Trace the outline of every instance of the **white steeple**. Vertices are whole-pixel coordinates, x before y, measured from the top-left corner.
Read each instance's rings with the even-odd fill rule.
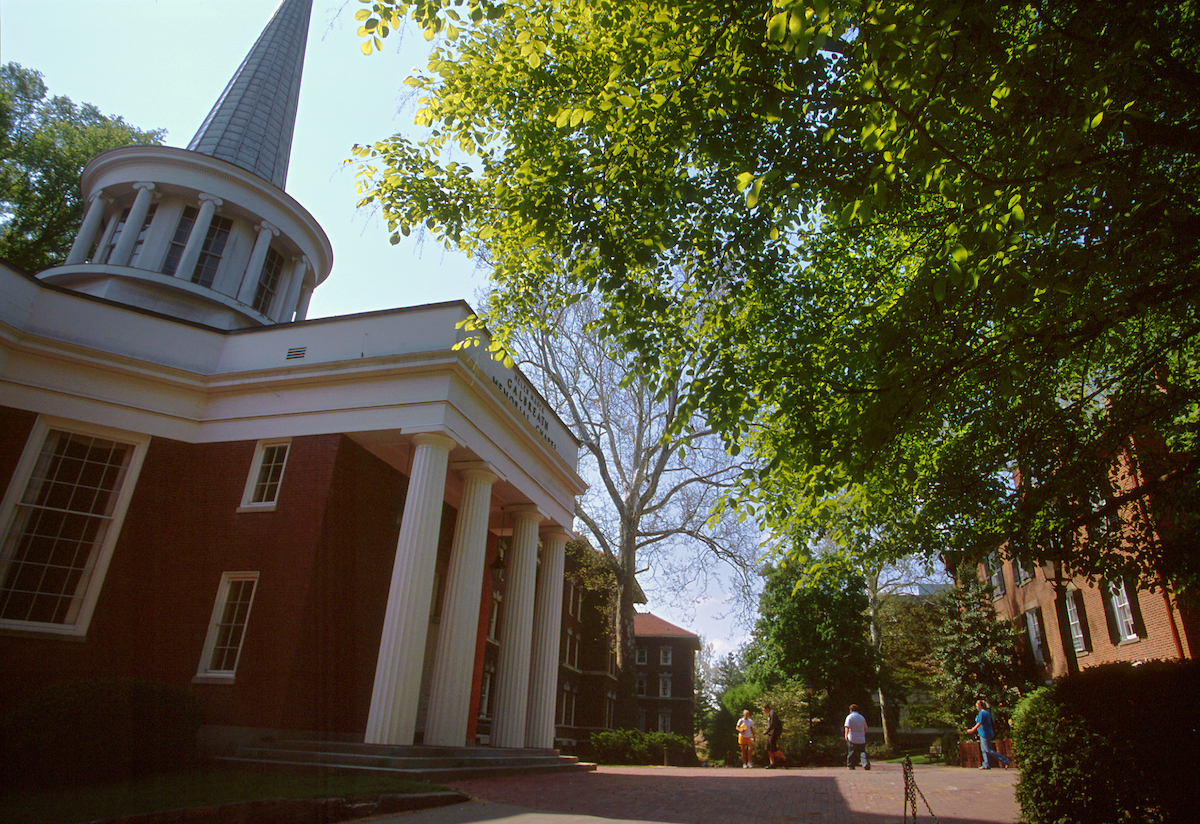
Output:
[[[39,273],[39,279],[75,290],[217,328],[234,329],[304,319],[311,291],[327,277],[333,263],[328,237],[310,214],[284,192],[312,0],[284,0],[186,149],[158,146],[129,146],[102,153],[87,165],[80,180],[87,213],[65,264]]]

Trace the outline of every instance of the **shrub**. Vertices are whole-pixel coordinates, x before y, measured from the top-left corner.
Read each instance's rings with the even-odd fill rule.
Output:
[[[1195,775],[1200,766],[1189,709],[1200,692],[1200,667],[1193,662],[1157,662],[1136,667],[1122,663],[1090,669],[1028,695],[1014,711],[1014,743],[1022,771],[1015,790],[1028,824],[1074,824],[1136,821],[1145,824],[1190,820],[1196,808]]]
[[[199,701],[184,689],[127,679],[108,679],[62,682],[47,687],[20,704],[0,729],[0,746],[7,761],[5,775],[24,782],[49,783],[75,783],[86,780],[108,780],[126,778],[179,767],[196,760],[196,737],[203,718]]]
[[[657,732],[643,733],[636,730],[619,729],[594,732],[591,736],[591,745],[595,752],[597,762],[605,764],[664,765],[664,752],[666,760],[672,766],[691,766],[698,763],[693,743],[678,734]]]

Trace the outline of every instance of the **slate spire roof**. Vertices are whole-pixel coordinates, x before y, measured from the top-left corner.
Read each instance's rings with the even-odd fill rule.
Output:
[[[187,148],[232,163],[269,181],[281,189],[285,186],[297,109],[312,0],[282,0],[274,15],[208,115]]]

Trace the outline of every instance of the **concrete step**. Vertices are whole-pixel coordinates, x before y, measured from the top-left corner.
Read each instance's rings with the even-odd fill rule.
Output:
[[[376,772],[436,783],[464,778],[556,772],[592,771],[596,764],[582,763],[575,757],[559,755],[554,749],[504,749],[485,747],[441,747],[372,745],[343,740],[294,739],[258,742],[220,760],[226,762],[295,769],[334,770],[360,772]]]

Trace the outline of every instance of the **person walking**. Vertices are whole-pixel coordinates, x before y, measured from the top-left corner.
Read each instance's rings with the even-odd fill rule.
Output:
[[[994,720],[989,710],[987,702],[979,699],[976,704],[977,713],[974,726],[966,731],[967,735],[978,731],[980,742],[982,764],[979,769],[986,770],[991,768],[990,757],[994,757],[998,760],[1007,768],[1010,764],[1010,760],[994,749]]]
[[[764,768],[769,769],[786,768],[788,761],[778,746],[778,741],[783,729],[783,724],[776,712],[772,709],[769,703],[764,703],[762,708],[767,715],[767,722],[766,729],[767,739],[766,750],[769,762]]]
[[[856,768],[855,761],[859,760],[864,769],[869,771],[871,768],[866,747],[866,737],[867,723],[865,718],[859,713],[856,703],[849,706],[850,711],[844,722],[845,736],[848,748],[847,763],[848,768],[852,770]]]
[[[742,767],[749,770],[751,766],[753,745],[755,740],[754,723],[750,716],[750,710],[744,710],[742,718],[737,721],[736,728],[738,735],[738,741],[742,757]]]

